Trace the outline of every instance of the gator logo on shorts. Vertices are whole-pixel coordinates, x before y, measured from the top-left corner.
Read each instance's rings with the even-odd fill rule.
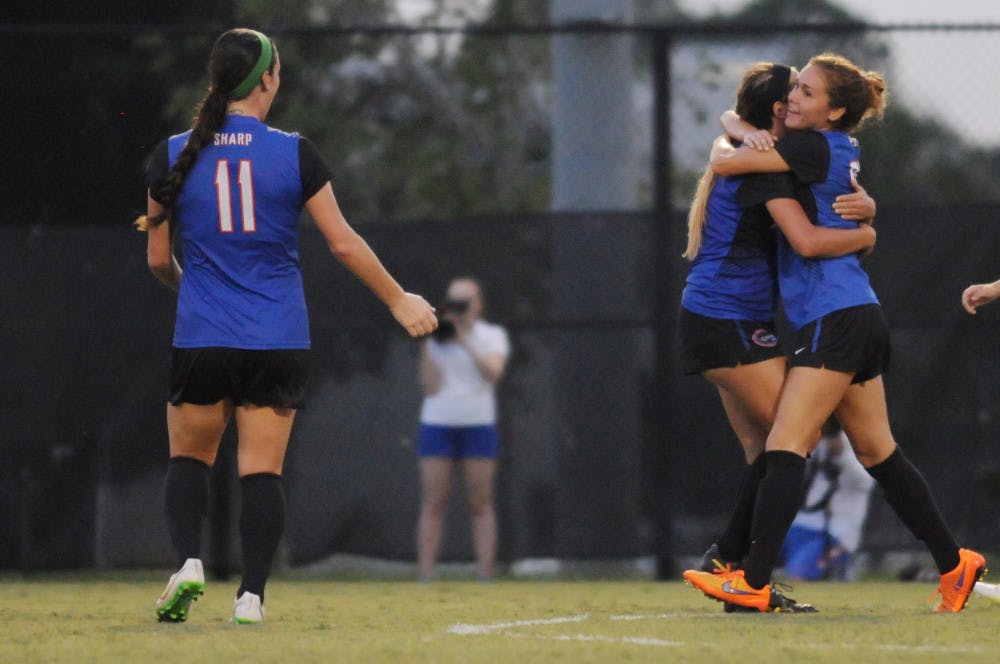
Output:
[[[760,328],[753,333],[751,338],[754,344],[766,348],[772,348],[778,345],[778,340],[775,334],[771,331],[766,329]]]

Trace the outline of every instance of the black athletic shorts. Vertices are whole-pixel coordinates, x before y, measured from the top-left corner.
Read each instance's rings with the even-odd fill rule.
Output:
[[[205,405],[229,399],[236,405],[251,405],[298,409],[303,406],[309,371],[309,350],[249,350],[220,347],[199,348],[172,348],[170,365],[170,403],[174,405],[185,403]]]
[[[710,369],[751,364],[782,356],[782,350],[777,337],[773,321],[756,321],[714,318],[702,316],[682,307],[679,318],[683,369],[686,374],[698,374]]]
[[[888,325],[880,304],[872,304],[852,307],[833,312],[804,326],[790,335],[784,350],[790,367],[798,366],[822,368],[855,374],[852,383],[862,383],[883,374],[888,367],[891,353]]]

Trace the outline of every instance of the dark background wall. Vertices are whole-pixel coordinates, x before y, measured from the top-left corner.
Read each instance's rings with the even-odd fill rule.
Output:
[[[634,30],[635,151],[629,176],[639,188],[633,210],[546,213],[550,194],[551,31],[515,29],[488,34],[352,31],[313,25],[292,11],[280,21],[261,3],[239,3],[263,12],[255,23],[277,33],[287,73],[273,123],[307,132],[331,160],[335,188],[348,215],[405,287],[438,300],[451,275],[473,272],[487,285],[490,318],[509,327],[514,347],[509,373],[500,387],[502,444],[499,489],[502,557],[624,558],[698,553],[722,526],[742,460],[712,388],[677,369],[674,325],[683,278],[684,207],[714,128],[712,116],[730,103],[734,74],[755,58],[802,61],[803,55],[834,47],[874,67],[891,62],[888,36],[970,48],[1000,30],[910,32],[800,26],[748,36],[736,26],[689,26]],[[167,453],[164,406],[174,299],[145,269],[144,237],[127,226],[144,204],[143,162],[158,139],[184,128],[203,86],[204,59],[216,27],[146,23],[129,13],[113,24],[0,23],[0,80],[8,103],[0,202],[0,567],[45,568],[158,565],[170,562],[159,497]],[[998,150],[960,138],[955,125],[929,118],[898,95],[884,124],[864,134],[864,181],[879,201],[879,245],[867,264],[892,326],[895,358],[887,382],[894,433],[929,479],[962,543],[998,551],[998,396],[1000,364],[995,335],[1000,305],[970,318],[957,304],[965,285],[998,277]],[[315,348],[309,402],[296,423],[286,471],[290,509],[286,542],[291,563],[306,563],[340,551],[410,561],[419,485],[412,448],[420,399],[415,382],[416,348],[364,288],[329,256],[316,230],[305,224],[301,252]],[[918,546],[877,497],[863,544],[874,551]],[[445,559],[471,559],[471,543],[459,500],[449,515]],[[419,44],[457,49],[455,56],[423,58]],[[218,3],[223,23],[248,20],[227,3]],[[232,482],[232,468],[220,463],[219,480]]]
[[[719,529],[741,461],[737,447],[710,386],[675,369],[660,378],[653,374],[657,320],[652,316],[650,239],[657,223],[667,223],[675,244],[683,238],[682,220],[642,215],[551,215],[370,227],[366,236],[405,284],[434,295],[455,271],[472,264],[490,288],[490,317],[510,327],[514,352],[509,374],[501,386],[503,446],[499,487],[505,559],[536,556],[616,558],[648,554],[693,554]],[[167,448],[163,413],[173,297],[145,269],[143,236],[125,228],[0,228],[0,260],[5,267],[0,334],[4,373],[2,406],[2,563],[27,567],[161,564],[170,560],[159,502]],[[418,490],[412,446],[419,403],[415,382],[416,344],[395,329],[387,314],[328,253],[313,227],[303,227],[302,252],[314,344],[314,374],[308,404],[296,424],[287,469],[290,515],[287,539],[291,563],[308,562],[338,551],[410,560]],[[973,319],[959,309],[957,296],[994,254],[1000,231],[993,223],[1000,209],[985,205],[934,209],[901,207],[881,210],[879,250],[866,262],[892,325],[895,354],[887,385],[895,434],[927,476],[963,543],[988,549],[1000,546],[993,524],[1000,514],[988,477],[1000,467],[997,439],[1000,355],[994,340],[1000,311],[987,308]],[[588,246],[603,246],[606,260],[633,265],[635,289],[622,291],[619,303],[582,321],[547,316],[548,303],[559,298],[550,269],[554,227],[577,229]],[[600,385],[556,380],[555,357],[568,335],[600,347],[625,337],[638,348],[630,365],[596,354],[576,360],[610,368]],[[887,549],[916,546],[877,498],[865,540],[868,547]],[[574,409],[597,411],[608,421],[607,440],[598,448],[581,448],[573,434]],[[445,558],[466,559],[472,552],[460,508],[452,513]],[[672,289],[679,294],[685,267],[679,259],[670,266]],[[629,412],[607,412],[610,392]]]

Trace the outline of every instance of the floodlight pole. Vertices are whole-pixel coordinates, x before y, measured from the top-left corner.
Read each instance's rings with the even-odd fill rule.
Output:
[[[617,211],[636,209],[637,169],[631,167],[635,141],[633,103],[634,37],[628,29],[632,21],[632,0],[551,0],[552,22],[561,31],[553,38],[553,76],[555,92],[552,132],[552,210],[562,214],[553,226],[552,316],[565,325],[554,335],[552,347],[554,382],[559,387],[554,394],[559,436],[555,467],[554,554],[561,558],[623,559],[638,554],[640,469],[637,462],[642,435],[640,379],[649,366],[645,329],[633,327],[602,328],[593,324],[602,317],[627,316],[639,307],[641,288],[631,257],[638,253],[629,243],[638,242]]]

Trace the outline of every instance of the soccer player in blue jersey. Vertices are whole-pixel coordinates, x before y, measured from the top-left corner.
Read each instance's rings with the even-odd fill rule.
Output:
[[[872,247],[876,232],[867,223],[848,229],[830,229],[813,226],[802,209],[790,207],[774,218],[765,207],[769,176],[757,174],[716,178],[709,168],[699,183],[688,219],[688,246],[684,255],[693,261],[683,294],[679,323],[684,372],[702,375],[716,387],[732,427],[743,447],[747,466],[739,486],[736,503],[727,527],[705,554],[702,567],[711,571],[714,560],[737,561],[746,556],[750,543],[750,527],[758,484],[765,471],[763,452],[786,373],[786,363],[774,327],[777,293],[775,222],[791,238],[800,252],[817,256],[836,256]],[[780,64],[758,63],[746,71],[737,94],[736,112],[761,131],[746,137],[752,140],[762,138],[758,134],[783,136],[787,96],[798,75],[794,69]],[[843,196],[841,204],[852,207],[856,219],[870,219],[875,213],[874,203],[863,191]],[[800,605],[775,598],[788,611]]]
[[[881,486],[888,503],[913,534],[925,542],[941,574],[939,611],[960,612],[986,564],[982,555],[967,549],[960,549],[932,497],[926,481],[905,456],[890,432],[882,377],[889,360],[889,328],[857,254],[819,260],[798,254],[786,239],[779,239],[779,288],[791,332],[784,345],[789,370],[766,446],[766,474],[760,483],[751,531],[752,543],[743,569],[712,573],[689,569],[683,576],[713,598],[763,611],[768,610],[773,590],[769,581],[787,531],[802,500],[805,459],[817,429],[834,413],[847,434],[857,457]],[[842,56],[826,54],[814,57],[800,73],[797,87],[790,93],[786,126],[793,130],[771,150],[760,151],[717,144],[711,164],[718,174],[791,172],[793,179],[775,179],[766,206],[776,216],[785,208],[803,205],[815,224],[832,229],[854,226],[833,211],[833,197],[849,191],[860,168],[858,143],[848,134],[869,118],[880,116],[886,104],[884,79],[877,73],[863,71]]]
[[[280,474],[293,420],[304,398],[308,369],[309,329],[298,256],[298,224],[303,207],[308,210],[336,258],[374,292],[411,336],[421,336],[436,329],[434,310],[422,297],[403,291],[364,241],[347,223],[335,199],[327,169],[313,144],[299,135],[276,130],[263,123],[279,88],[281,63],[273,41],[258,31],[238,29],[223,33],[214,44],[209,61],[210,89],[198,107],[192,129],[163,141],[153,152],[148,170],[148,211],[136,224],[148,233],[148,265],[157,278],[178,293],[167,411],[170,457],[165,485],[166,519],[179,566],[155,606],[160,621],[184,622],[192,601],[205,590],[199,540],[207,508],[207,480],[226,424],[235,416],[239,439],[238,464],[242,493],[240,525],[244,574],[234,602],[233,620],[239,624],[263,621],[264,588],[284,526],[285,502]],[[172,240],[181,239],[184,272],[173,254]]]

